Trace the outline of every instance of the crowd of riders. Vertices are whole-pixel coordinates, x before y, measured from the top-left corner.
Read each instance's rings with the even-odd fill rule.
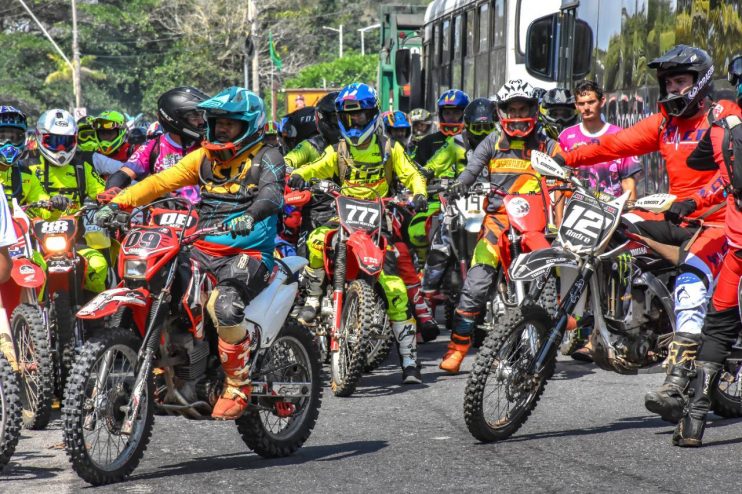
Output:
[[[736,288],[742,271],[742,55],[733,59],[726,68],[738,100],[714,100],[714,64],[706,50],[680,44],[647,65],[655,71],[660,90],[659,111],[624,130],[604,120],[605,90],[593,80],[580,81],[571,88],[540,89],[521,79],[507,81],[494,95],[472,98],[460,89],[448,89],[439,96],[434,113],[422,108],[381,113],[378,94],[370,85],[355,82],[275,121],[269,120],[261,97],[242,87],[229,87],[212,97],[193,87],[176,87],[159,96],[155,124],[130,129],[122,112],[110,111],[77,120],[63,108],[44,111],[32,127],[22,110],[0,105],[0,178],[7,201],[0,201],[1,271],[8,271],[7,248],[14,239],[6,203],[47,203],[49,207],[32,211],[44,219],[77,210],[87,202],[99,204],[94,223],[106,226],[116,214],[172,194],[196,204],[203,226],[220,226],[231,235],[212,235],[198,241],[189,255],[217,278],[206,308],[218,335],[218,352],[226,378],[223,392],[213,411],[213,418],[232,419],[241,416],[250,398],[248,356],[251,344],[244,318],[245,307],[267,284],[282,245],[309,259],[303,273],[303,296],[296,320],[311,328],[319,315],[325,287],[326,242],[340,226],[333,198],[316,193],[302,206],[284,205],[284,195],[293,190],[310,190],[319,181],[334,181],[342,194],[360,199],[393,198],[407,211],[399,228],[384,220],[384,263],[378,281],[399,355],[403,384],[422,383],[417,345],[440,337],[439,322],[431,303],[441,289],[451,257],[446,224],[436,220],[443,213],[438,193],[428,193],[431,184],[446,183],[445,193],[453,198],[466,196],[473,184],[482,182],[511,193],[538,191],[543,184],[531,165],[531,151],[542,151],[561,165],[572,167],[591,187],[616,197],[626,192],[635,200],[642,169],[638,156],[658,151],[663,159],[670,192],[678,198],[664,215],[645,215],[633,223],[638,234],[657,243],[682,246],[673,290],[676,330],[668,349],[666,381],[645,397],[646,408],[677,424],[672,443],[683,446],[700,446],[711,399],[709,392],[741,328]],[[449,373],[458,373],[483,315],[502,255],[497,241],[509,225],[503,201],[492,195],[482,206],[484,218],[450,322],[451,335],[438,367]],[[107,260],[97,249],[80,247],[87,264],[84,289],[94,295],[111,283]],[[553,192],[552,229],[559,226],[569,193]],[[573,358],[590,362],[592,350],[589,342],[574,351]],[[695,219],[725,223],[725,228],[700,229]]]

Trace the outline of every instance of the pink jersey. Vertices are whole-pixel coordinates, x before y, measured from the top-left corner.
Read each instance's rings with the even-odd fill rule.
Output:
[[[178,163],[183,156],[199,148],[200,144],[196,143],[191,146],[183,153],[182,148],[179,144],[175,143],[171,137],[166,133],[148,141],[138,147],[126,163],[125,165],[136,173],[138,181],[153,173],[158,173]],[[200,202],[200,194],[198,186],[188,186],[178,189],[177,194],[189,199],[194,203]],[[158,145],[158,149],[154,148]]]
[[[642,171],[640,160],[635,157],[627,157],[597,164],[590,167],[580,167],[578,171],[580,178],[587,181],[590,186],[617,197],[623,193],[621,184],[622,180],[633,176]],[[559,139],[559,144],[564,151],[570,151],[582,145],[597,143],[600,136],[618,133],[622,128],[606,122],[600,132],[592,134],[585,129],[582,123],[562,130]]]

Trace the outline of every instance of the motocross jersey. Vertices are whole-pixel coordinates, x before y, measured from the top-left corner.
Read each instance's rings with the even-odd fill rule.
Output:
[[[466,168],[467,160],[467,148],[464,143],[462,135],[448,136],[443,144],[424,165],[425,168],[433,172],[436,178],[456,178]]]
[[[286,164],[287,171],[293,170],[318,159],[320,155],[328,146],[321,134],[302,141],[284,156],[284,160]]]
[[[385,143],[376,133],[366,149],[359,149],[353,146],[347,146],[345,140],[327,150],[318,160],[293,171],[305,180],[312,178],[323,179],[333,179],[344,187],[342,194],[363,199],[374,200],[377,194],[382,197],[389,195],[392,181],[397,178],[415,195],[427,193],[425,180],[407,155],[402,145],[395,141],[392,145]]]
[[[104,155],[117,161],[122,162],[127,161],[132,154],[134,150],[133,146],[129,143],[125,141],[116,151],[109,155]]]
[[[483,168],[487,167],[489,182],[504,191],[523,193],[540,190],[541,184],[539,174],[531,167],[530,156],[531,150],[538,150],[553,156],[562,152],[558,143],[544,134],[533,132],[525,139],[511,139],[506,133],[492,132],[481,142],[470,156],[466,167],[459,177],[459,181],[469,186],[475,183],[482,175]],[[491,213],[498,212],[501,208],[502,202],[498,197],[487,200],[486,212]]]
[[[148,175],[160,172],[171,167],[177,163],[187,154],[199,148],[201,143],[194,143],[190,146],[184,152],[182,146],[175,142],[167,132],[140,145],[124,165],[135,172],[138,181]],[[177,194],[190,200],[194,203],[200,202],[199,188],[195,186],[188,186],[177,190]]]
[[[15,167],[0,171],[0,184],[4,189],[6,197],[9,203],[14,198],[18,199],[19,204],[27,204],[39,201],[44,201],[49,199],[49,195],[44,190],[37,177],[28,168]]]
[[[418,143],[414,159],[420,166],[424,166],[446,142],[448,140],[448,136],[444,135],[439,130],[426,136]]]
[[[247,235],[221,235],[207,236],[201,241],[196,242],[196,247],[208,254],[216,256],[230,256],[245,252],[259,255],[270,271],[273,267],[273,254],[277,229],[277,216],[283,204],[284,180],[284,162],[278,149],[270,146],[257,145],[249,152],[243,153],[223,164],[213,164],[208,160],[204,149],[198,149],[188,154],[177,164],[126,189],[112,201],[123,208],[131,208],[149,203],[163,195],[186,186],[199,185],[201,197],[199,207],[199,227],[208,227],[220,224],[245,214],[251,215],[255,221],[254,229]]]
[[[85,153],[76,153],[71,162],[63,166],[57,166],[47,163],[44,157],[40,155],[40,163],[30,166],[30,170],[35,174],[43,189],[50,196],[63,195],[71,201],[73,209],[80,207],[85,199],[96,200],[97,195],[105,190],[105,183],[95,170],[93,165],[87,158]]]
[[[579,147],[563,155],[568,166],[586,166],[623,157],[645,154],[658,151],[665,161],[669,185],[669,193],[677,196],[677,201],[690,199],[712,180],[716,172],[712,170],[702,171],[691,169],[686,161],[714,120],[728,115],[736,105],[734,102],[722,100],[712,105],[710,111],[685,119],[673,117],[668,120],[660,114],[651,115],[636,124],[617,133],[600,137],[597,143]],[[704,219],[711,221],[724,221],[725,207]],[[697,217],[706,213],[707,207],[700,207],[689,216]]]

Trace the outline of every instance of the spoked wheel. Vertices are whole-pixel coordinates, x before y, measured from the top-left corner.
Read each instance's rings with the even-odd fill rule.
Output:
[[[22,409],[22,405],[20,397],[20,389],[18,383],[17,377],[4,355],[0,352],[0,471],[8,463],[13,454],[20,436],[22,419],[21,415]]]
[[[350,396],[355,390],[366,364],[366,333],[372,326],[377,316],[375,312],[377,305],[375,292],[368,283],[362,280],[355,280],[348,285],[345,298],[345,304],[342,314],[342,321],[339,333],[337,337],[339,349],[331,354],[331,388],[335,396],[344,397]]]
[[[39,308],[31,305],[23,304],[15,308],[11,317],[11,328],[18,362],[20,385],[20,396],[23,407],[22,415],[24,428],[35,430],[44,429],[48,423],[50,417],[54,388],[54,367],[47,328]]]
[[[364,368],[364,372],[371,372],[378,368],[387,358],[391,350],[394,339],[390,323],[387,316],[385,307],[380,297],[376,297],[377,305],[375,312],[375,320],[372,327],[366,329],[369,329],[369,339],[366,354],[366,363]]]
[[[537,404],[548,378],[553,374],[555,363],[554,358],[549,361],[541,376],[537,377],[528,373],[528,369],[544,342],[551,327],[551,320],[545,310],[533,307],[526,310],[515,311],[504,318],[501,325],[489,334],[477,357],[466,387],[464,409],[465,420],[471,434],[480,441],[489,442],[507,439],[521,427]]]
[[[742,417],[742,368],[737,364],[733,369],[730,365],[725,365],[721,372],[717,387],[714,391],[711,409],[718,415],[727,418],[737,418]]]
[[[68,293],[58,293],[51,307],[49,316],[49,320],[51,327],[51,337],[52,347],[55,351],[56,360],[55,365],[57,377],[58,395],[61,398],[68,377],[75,359],[75,328],[76,320]]]
[[[135,469],[142,457],[150,438],[153,424],[152,379],[150,375],[147,381],[140,406],[140,412],[130,435],[121,431],[136,378],[137,353],[141,340],[131,332],[123,329],[111,329],[108,333],[87,342],[83,347],[72,369],[65,391],[63,414],[65,448],[74,469],[81,478],[94,485],[105,484],[122,480]]]
[[[265,397],[254,398],[250,407],[236,423],[243,440],[248,447],[263,457],[282,457],[290,455],[300,448],[310,435],[316,423],[322,398],[322,385],[321,381],[319,355],[308,331],[298,324],[289,321],[279,336],[261,360],[258,368],[252,377],[253,381],[309,383],[301,397],[286,397],[278,399]]]

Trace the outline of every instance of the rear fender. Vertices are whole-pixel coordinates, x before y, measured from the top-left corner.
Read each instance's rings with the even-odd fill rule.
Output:
[[[13,260],[13,263],[11,273],[11,277],[18,286],[26,288],[39,288],[45,283],[46,279],[44,271],[37,265],[27,258],[18,258]]]
[[[347,242],[349,258],[352,255],[355,259],[359,269],[370,276],[375,277],[379,275],[383,267],[386,244],[385,239],[382,239],[382,247],[378,246],[367,232],[360,230],[355,230],[349,237]]]
[[[117,287],[100,293],[77,312],[77,316],[81,319],[98,319],[115,314],[120,308],[127,307],[131,310],[133,319],[141,335],[144,335],[147,316],[149,312],[152,300],[149,291],[143,288],[132,289],[124,287]]]
[[[540,278],[553,268],[558,266],[576,269],[579,267],[579,257],[572,253],[558,248],[549,248],[519,255],[514,261],[509,270],[509,275],[512,280],[517,281],[532,281]]]

